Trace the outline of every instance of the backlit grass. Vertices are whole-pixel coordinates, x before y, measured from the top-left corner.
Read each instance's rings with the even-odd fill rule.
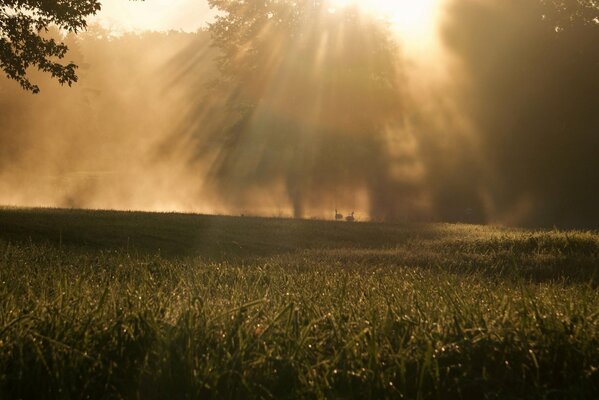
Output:
[[[530,231],[456,225],[411,225],[334,223],[330,222],[47,210],[7,210],[0,212],[0,398],[442,398],[597,398],[599,394],[599,234],[591,232]]]

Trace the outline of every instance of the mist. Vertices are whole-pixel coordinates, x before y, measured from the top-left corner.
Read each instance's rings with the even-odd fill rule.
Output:
[[[523,226],[597,228],[599,224],[599,74],[599,20],[596,6],[573,5],[559,9],[540,1],[447,0],[439,33],[440,48],[415,61],[387,24],[349,9],[333,13],[317,9],[298,17],[281,7],[262,19],[246,9],[256,36],[251,44],[260,57],[249,51],[244,30],[210,31],[130,34],[116,37],[96,26],[83,35],[68,38],[71,59],[79,65],[79,83],[68,89],[32,71],[32,78],[43,89],[39,95],[27,94],[9,79],[0,79],[0,204],[11,206],[40,206],[213,213],[332,219],[335,209],[345,214],[354,211],[359,220],[432,221],[487,223]]]
[[[0,91],[1,112],[0,117],[0,203],[13,206],[39,206],[149,210],[208,211],[198,194],[201,171],[191,160],[193,153],[189,148],[181,148],[182,143],[168,142],[182,104],[183,88],[166,86],[169,63],[185,50],[193,49],[198,53],[209,51],[208,34],[152,33],[114,37],[97,25],[81,37],[69,37],[70,55],[79,66],[79,82],[72,87],[61,87],[46,76],[33,73],[33,79],[40,83],[41,93],[34,96],[19,89],[12,81],[2,80]],[[207,62],[203,73],[214,73]]]
[[[461,1],[450,4],[448,17],[443,30],[445,42],[455,61],[451,95],[456,101],[459,116],[469,122],[472,149],[478,162],[467,161],[464,166],[479,172],[465,172],[466,181],[457,173],[449,181],[462,188],[479,194],[479,202],[485,222],[530,226],[595,227],[599,225],[599,123],[599,76],[596,69],[599,64],[599,8],[594,1]],[[446,193],[447,197],[456,199],[452,193]]]

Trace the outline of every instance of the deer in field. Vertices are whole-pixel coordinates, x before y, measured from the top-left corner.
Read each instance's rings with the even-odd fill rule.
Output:
[[[337,211],[337,209],[335,209],[335,220],[340,221],[338,220],[343,220],[344,216]]]
[[[346,216],[346,221],[349,222],[354,222],[355,220],[354,213],[352,210],[352,213],[350,215]]]

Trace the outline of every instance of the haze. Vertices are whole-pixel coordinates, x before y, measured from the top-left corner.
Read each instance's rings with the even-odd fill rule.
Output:
[[[105,0],[102,4],[102,11],[91,21],[99,23],[108,28],[117,32],[152,30],[156,31],[175,30],[181,30],[189,32],[194,32],[200,28],[205,26],[208,21],[212,20],[214,13],[205,1],[201,0],[151,0],[139,1]]]
[[[47,77],[31,71],[43,92],[33,97],[8,79],[0,80],[0,204],[10,206],[41,206],[214,213],[331,219],[336,209],[346,214],[353,211],[359,220],[430,221],[489,223],[522,226],[598,228],[599,224],[599,76],[595,70],[599,59],[599,14],[591,2],[579,9],[552,7],[551,2],[512,0],[380,1],[334,0],[296,13],[291,1],[261,12],[248,2],[240,15],[245,25],[223,19],[208,32],[207,23],[217,15],[204,1],[192,0],[135,2],[108,0],[86,34],[66,39],[72,49],[68,57],[80,65],[78,82],[73,88],[61,87]]]

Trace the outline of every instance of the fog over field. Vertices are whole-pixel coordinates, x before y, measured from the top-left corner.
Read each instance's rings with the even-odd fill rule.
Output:
[[[16,206],[47,206],[331,218],[336,208],[344,213],[354,211],[360,220],[460,221],[514,225],[595,228],[599,226],[599,77],[599,13],[596,7],[557,10],[543,2],[512,0],[448,0],[440,19],[436,44],[421,49],[378,19],[349,8],[314,10],[320,17],[303,19],[291,28],[272,17],[251,22],[262,33],[254,44],[264,56],[247,69],[249,58],[241,41],[233,49],[222,45],[222,31],[139,33],[115,36],[101,26],[92,26],[85,34],[65,38],[71,49],[66,58],[78,64],[79,83],[65,88],[32,70],[32,77],[42,90],[37,96],[22,91],[14,81],[0,79],[0,204]]]

